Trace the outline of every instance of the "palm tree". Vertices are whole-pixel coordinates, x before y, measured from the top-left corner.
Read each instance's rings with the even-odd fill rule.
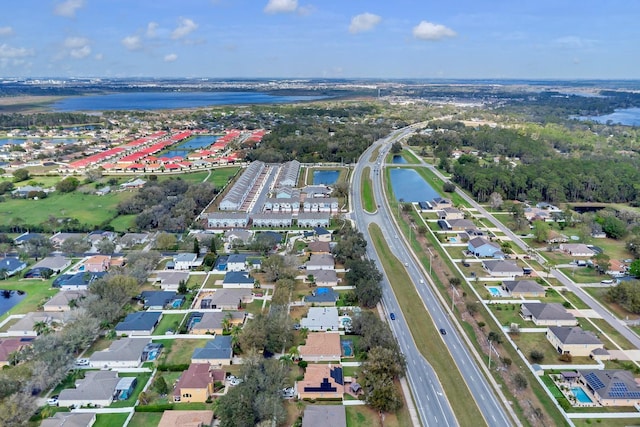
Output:
[[[236,324],[231,327],[230,333],[231,337],[231,342],[234,349],[237,349],[239,340],[240,333],[242,332],[242,328],[240,325]]]
[[[301,328],[299,331],[300,337],[301,339],[306,340],[306,339],[308,335],[309,330],[306,328]]]
[[[231,313],[227,313],[224,318],[222,322],[222,324],[223,334],[224,334],[228,333],[231,327],[231,321],[232,317]]]
[[[45,335],[52,331],[51,330],[48,324],[44,321],[39,321],[34,323],[33,329],[36,333],[38,335]]]
[[[297,360],[300,358],[300,354],[299,350],[297,346],[293,346],[289,349],[288,354],[293,360]]]
[[[289,367],[293,365],[293,359],[291,355],[289,354],[283,354],[279,359],[279,360],[283,366]]]

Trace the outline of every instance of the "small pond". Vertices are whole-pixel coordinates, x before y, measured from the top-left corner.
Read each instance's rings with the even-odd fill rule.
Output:
[[[418,172],[413,169],[401,168],[390,169],[391,183],[396,200],[406,202],[413,202],[428,201],[441,196],[420,176]]]
[[[313,185],[331,185],[335,183],[338,179],[340,172],[337,170],[315,170],[313,173]]]
[[[395,154],[397,155],[393,155],[392,159],[392,163],[395,164],[406,164],[408,163],[406,159],[401,155]]]
[[[4,314],[13,307],[20,302],[25,298],[27,294],[23,291],[9,290],[4,290],[0,289],[0,316]]]
[[[203,148],[208,147],[214,144],[218,138],[217,136],[196,136],[181,144],[176,145],[173,149],[164,153],[160,154],[159,157],[179,157],[186,158],[187,155],[193,151]]]

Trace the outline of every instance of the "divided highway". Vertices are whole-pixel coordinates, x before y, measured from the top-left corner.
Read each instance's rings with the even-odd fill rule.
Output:
[[[368,227],[372,222],[379,225],[391,250],[401,262],[405,263],[407,271],[414,284],[424,283],[415,287],[429,311],[437,327],[445,329],[447,334],[442,336],[443,342],[433,344],[447,346],[467,383],[488,425],[493,426],[511,426],[513,423],[471,355],[450,318],[443,308],[429,285],[431,278],[424,274],[396,227],[383,194],[383,172],[376,173],[384,162],[385,155],[391,142],[412,132],[412,128],[405,128],[394,132],[373,144],[361,157],[354,170],[350,191],[352,217],[356,226],[363,234],[368,242],[367,255],[381,265],[368,232]],[[396,320],[390,321],[391,327],[407,360],[407,376],[422,424],[426,426],[454,426],[458,424],[435,373],[416,347],[401,310],[385,275],[383,282],[383,305],[387,314],[392,312],[396,314]],[[372,175],[374,195],[379,208],[375,214],[368,214],[364,211],[360,192],[363,170],[368,165]],[[380,156],[373,162],[369,161],[376,147],[380,147]]]

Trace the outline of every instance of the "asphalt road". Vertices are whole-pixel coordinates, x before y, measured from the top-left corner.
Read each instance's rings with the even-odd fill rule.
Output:
[[[352,216],[357,228],[363,233],[368,243],[368,256],[380,264],[368,231],[368,225],[373,222],[379,225],[390,248],[399,260],[405,264],[412,281],[417,284],[423,279],[424,284],[416,286],[417,290],[430,313],[437,327],[444,328],[448,333],[442,337],[442,344],[447,346],[467,383],[488,425],[492,426],[511,426],[512,423],[488,382],[481,372],[448,316],[435,296],[431,287],[426,284],[430,278],[423,274],[417,263],[411,255],[404,240],[398,233],[383,195],[381,173],[376,174],[375,169],[379,169],[383,161],[390,142],[412,131],[406,127],[377,142],[363,154],[354,171],[351,188]],[[407,360],[407,375],[421,421],[426,426],[452,426],[458,424],[434,371],[416,348],[397,301],[385,276],[383,280],[383,304],[387,313],[394,312],[397,320],[390,321],[391,327]],[[375,214],[364,213],[360,192],[363,169],[367,166],[371,169],[375,198],[380,207]],[[370,162],[370,158],[375,148],[384,145],[377,162]]]

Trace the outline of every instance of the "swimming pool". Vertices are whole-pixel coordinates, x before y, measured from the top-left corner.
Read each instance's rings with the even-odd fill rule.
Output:
[[[502,296],[502,292],[500,287],[498,286],[487,286],[486,289],[490,292],[492,296],[496,297],[500,297]]]
[[[449,239],[450,243],[457,243],[457,238],[455,237],[450,237]]]
[[[353,357],[353,345],[352,340],[343,340],[341,341],[343,356],[346,357]]]
[[[572,387],[571,390],[578,402],[583,403],[593,403],[591,399],[586,393],[583,389],[582,387]]]

